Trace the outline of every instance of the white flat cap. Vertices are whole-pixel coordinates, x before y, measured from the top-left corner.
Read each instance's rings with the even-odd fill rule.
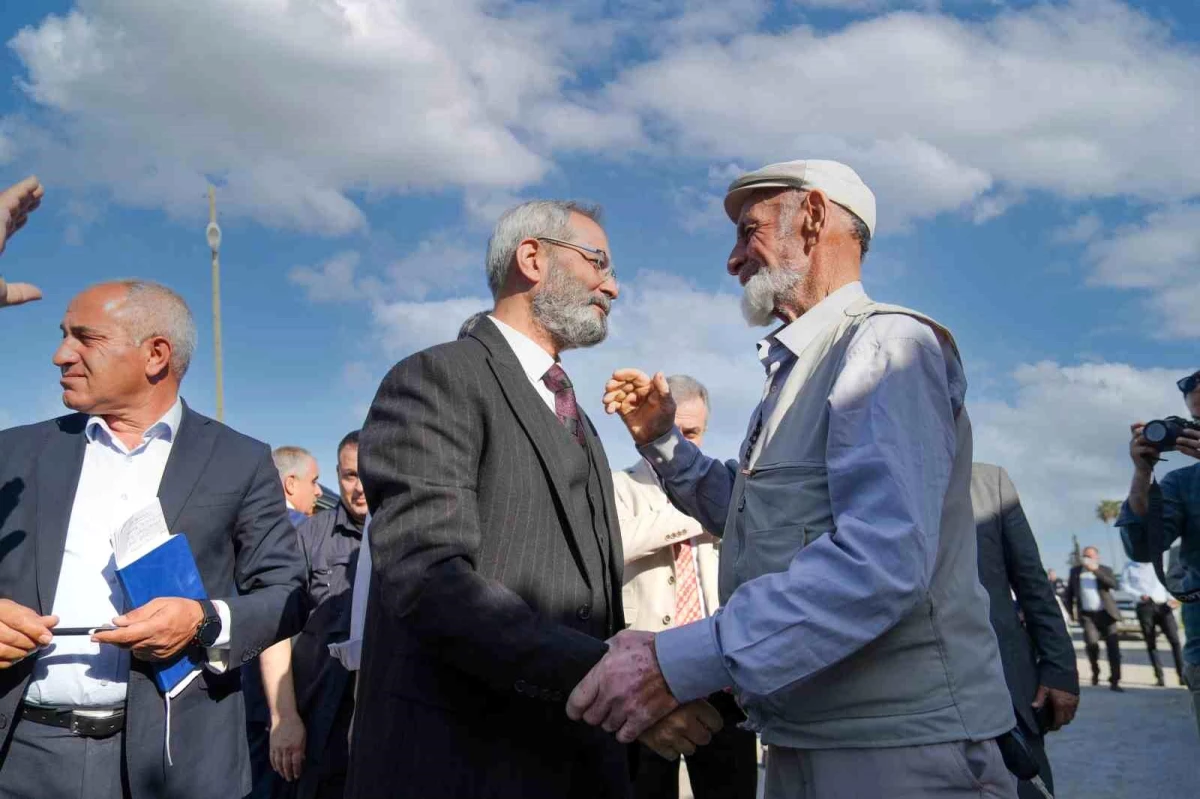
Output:
[[[836,161],[809,159],[771,164],[738,177],[730,184],[724,202],[725,211],[735,223],[747,196],[754,191],[769,188],[820,189],[830,200],[847,208],[860,218],[874,237],[876,218],[876,201],[873,193],[851,167]]]

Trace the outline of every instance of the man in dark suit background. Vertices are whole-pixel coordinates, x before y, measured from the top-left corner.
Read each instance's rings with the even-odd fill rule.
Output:
[[[267,447],[189,409],[178,395],[195,343],[195,325],[184,301],[168,288],[149,282],[123,281],[94,286],[73,299],[62,321],[63,340],[53,359],[62,372],[63,402],[77,414],[0,433],[0,596],[0,741],[0,797],[131,799],[241,797],[251,787],[238,666],[253,659],[264,647],[300,629],[303,564]],[[160,597],[138,608],[126,608],[113,565],[109,534],[135,511],[158,498],[170,532],[186,535],[210,601]],[[207,663],[189,684],[167,705],[153,682],[148,661],[174,658],[188,649]],[[53,636],[54,625],[93,627],[112,620],[117,629],[88,636]]]
[[[1105,639],[1110,670],[1110,690],[1120,692],[1121,660],[1116,623],[1120,620],[1120,612],[1111,592],[1117,590],[1119,583],[1111,568],[1100,564],[1098,550],[1092,545],[1082,551],[1083,562],[1070,570],[1066,591],[1063,599],[1071,618],[1081,625],[1092,673],[1092,686],[1099,685],[1099,640]]]
[[[530,202],[510,210],[499,221],[489,243],[486,275],[496,303],[493,312],[459,340],[414,354],[394,367],[378,390],[361,435],[359,465],[372,517],[368,542],[373,563],[347,797],[623,797],[630,789],[626,749],[602,730],[567,720],[566,696],[606,651],[604,640],[624,628],[621,600],[622,555],[609,465],[591,422],[581,410],[558,356],[564,350],[596,344],[606,336],[608,311],[618,292],[597,210],[569,202]],[[709,706],[699,704],[672,718],[691,737],[655,747],[672,755],[704,741],[721,719]]]
[[[1005,676],[1019,723],[1039,764],[1040,776],[1053,793],[1053,779],[1043,743],[1044,734],[1071,723],[1078,705],[1079,683],[1074,648],[1065,624],[1052,585],[1044,571],[1037,542],[1025,516],[1018,495],[1006,471],[997,465],[975,463],[972,467],[971,497],[975,515],[980,579],[990,599],[990,619],[997,636]],[[1021,782],[1018,789],[1021,799],[1041,799],[1042,795],[1030,782]]]

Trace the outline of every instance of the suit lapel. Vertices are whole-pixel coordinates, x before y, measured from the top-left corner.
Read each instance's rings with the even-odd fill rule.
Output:
[[[180,423],[159,487],[158,495],[168,529],[172,532],[185,504],[196,486],[211,456],[218,428],[211,420],[192,411],[185,403]]]
[[[41,614],[48,614],[52,612],[65,546],[70,516],[81,474],[86,443],[84,432],[87,417],[81,413],[58,419],[37,461],[37,532],[34,538],[35,544],[36,579]]]
[[[593,578],[586,566],[582,548],[589,528],[579,519],[567,485],[555,465],[557,445],[553,436],[563,434],[552,425],[561,426],[532,386],[520,363],[500,332],[490,320],[485,318],[470,333],[491,352],[489,363],[505,398],[531,441],[538,455],[570,534],[569,544],[586,583],[591,589]]]

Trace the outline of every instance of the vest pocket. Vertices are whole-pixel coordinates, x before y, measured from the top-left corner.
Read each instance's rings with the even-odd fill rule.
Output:
[[[745,542],[736,566],[736,575],[740,584],[765,574],[776,573],[786,571],[795,556],[808,542],[808,534],[805,525],[794,524],[764,529],[747,531]]]

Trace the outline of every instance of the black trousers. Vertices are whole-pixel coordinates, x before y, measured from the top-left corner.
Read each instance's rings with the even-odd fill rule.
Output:
[[[1053,795],[1054,787],[1052,772],[1044,746],[1044,737],[1038,734],[1030,733],[1024,723],[1019,721],[1024,731],[1031,754],[1038,764],[1039,776],[1049,792]],[[1018,799],[1044,799],[1043,794],[1029,781],[1019,781],[1018,786]]]
[[[709,697],[708,701],[722,714],[724,727],[713,736],[711,742],[686,758],[688,772],[695,799],[754,799],[757,790],[756,734],[737,727],[746,719],[730,694],[720,692]],[[679,783],[679,761],[669,761],[643,746],[639,754],[637,774],[634,783],[634,799],[677,799]]]
[[[1176,620],[1170,606],[1165,603],[1159,604],[1152,601],[1140,602],[1136,610],[1150,660],[1155,672],[1156,678],[1161,682],[1164,676],[1157,652],[1157,641],[1158,629],[1161,628],[1171,648],[1177,674],[1182,684],[1182,655]]]
[[[1115,686],[1119,683],[1121,675],[1121,661],[1116,622],[1103,610],[1098,611],[1086,611],[1079,613],[1087,653],[1091,666],[1093,681],[1099,678],[1099,640],[1105,639],[1110,670],[1110,683]]]

